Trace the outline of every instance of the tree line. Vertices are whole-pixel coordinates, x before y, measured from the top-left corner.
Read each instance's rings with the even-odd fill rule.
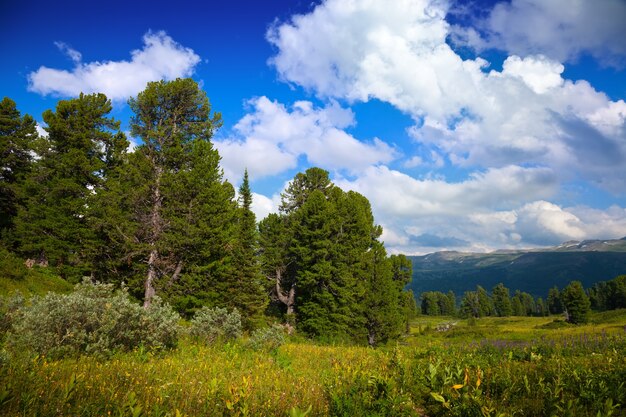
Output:
[[[489,316],[503,317],[512,316],[546,316],[550,314],[564,314],[567,321],[574,323],[582,323],[587,322],[589,313],[592,309],[599,311],[612,310],[626,307],[626,275],[621,275],[612,280],[597,283],[585,290],[579,281],[573,281],[562,290],[555,286],[549,290],[546,300],[540,297],[535,299],[531,294],[517,290],[511,297],[509,289],[500,283],[493,287],[490,293],[480,286],[474,291],[466,291],[457,307],[457,297],[451,290],[447,294],[440,291],[430,291],[420,294],[420,301],[421,313],[427,315],[458,315],[462,317],[472,317],[477,318]]]
[[[380,239],[382,228],[375,224],[368,200],[357,192],[345,192],[330,181],[328,172],[315,167],[296,175],[282,196],[280,210],[258,223],[251,209],[252,195],[247,171],[237,193],[231,183],[224,179],[219,155],[210,140],[222,123],[221,114],[213,111],[205,92],[190,78],[149,83],[144,91],[129,100],[131,112],[130,134],[142,143],[132,150],[119,122],[109,116],[113,106],[104,94],[82,94],[74,99],[58,101],[55,109],[42,113],[47,136],[38,135],[33,117],[19,113],[13,100],[5,97],[0,104],[0,185],[1,239],[3,252],[25,259],[29,266],[50,268],[69,282],[79,282],[83,277],[124,287],[147,308],[159,296],[188,318],[204,306],[237,309],[242,315],[245,328],[252,329],[278,317],[306,335],[329,340],[347,340],[380,344],[403,333],[416,309],[413,293],[403,290],[412,277],[410,261],[402,255],[388,256]]]

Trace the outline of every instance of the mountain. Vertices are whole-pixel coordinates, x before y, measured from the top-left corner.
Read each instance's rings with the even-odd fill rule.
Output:
[[[562,289],[571,281],[578,280],[588,287],[599,281],[605,281],[626,273],[626,238],[616,240],[600,240],[570,241],[551,248],[520,250],[500,250],[489,253],[469,253],[450,251],[433,253],[423,256],[409,256],[413,264],[413,280],[409,287],[417,296],[424,291],[454,291],[458,296],[469,290],[474,290],[478,284],[489,291],[492,287],[501,282],[512,291],[517,290],[525,291],[536,297],[546,297],[549,289],[555,285]]]

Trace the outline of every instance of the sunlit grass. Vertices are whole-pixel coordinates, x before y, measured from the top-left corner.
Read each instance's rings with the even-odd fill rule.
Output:
[[[4,358],[0,370],[0,415],[67,415],[104,416],[109,415],[186,416],[288,416],[311,408],[309,416],[338,415],[420,416],[475,415],[564,415],[591,416],[626,415],[626,330],[626,311],[593,315],[594,324],[550,329],[541,326],[558,318],[490,318],[471,321],[448,318],[419,317],[413,324],[411,335],[396,344],[376,349],[364,347],[320,345],[304,341],[290,342],[273,351],[250,349],[245,339],[230,343],[207,346],[184,339],[174,351],[148,352],[141,349],[102,360],[85,356],[55,361],[40,357],[34,359],[23,352]],[[452,330],[446,332],[434,330],[436,325],[456,321]]]

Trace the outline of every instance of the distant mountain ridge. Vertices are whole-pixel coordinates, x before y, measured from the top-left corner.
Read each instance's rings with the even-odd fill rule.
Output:
[[[570,241],[548,248],[521,250],[499,250],[489,253],[473,253],[450,251],[438,252],[422,256],[410,256],[413,266],[413,280],[409,287],[418,295],[425,291],[452,291],[461,296],[465,290],[474,290],[479,284],[489,291],[500,281],[512,291],[517,290],[526,291],[537,297],[546,297],[549,289],[555,285],[562,288],[573,280],[580,280],[584,286],[588,287],[599,281],[605,281],[626,273],[626,237],[621,239]]]

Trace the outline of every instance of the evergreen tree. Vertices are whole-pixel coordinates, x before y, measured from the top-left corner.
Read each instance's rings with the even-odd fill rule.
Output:
[[[393,270],[390,266],[390,261],[386,256],[384,246],[379,242],[374,242],[372,248],[366,253],[369,260],[369,278],[365,295],[364,311],[366,319],[367,338],[369,346],[374,346],[399,336],[405,328],[404,313],[400,303],[400,292],[393,278]]]
[[[243,314],[245,327],[250,328],[257,327],[263,320],[263,314],[269,300],[265,291],[264,285],[259,263],[256,254],[258,244],[255,214],[251,211],[252,195],[249,184],[247,169],[244,174],[243,181],[239,189],[239,203],[237,231],[237,239],[234,250],[233,259],[233,273],[228,288],[230,294],[227,299],[231,307],[237,308]]]
[[[30,115],[22,115],[17,109],[14,101],[6,96],[0,103],[0,236],[13,226],[13,220],[17,213],[18,206],[21,205],[21,186],[26,176],[31,170],[33,159],[31,151],[38,136],[36,130],[36,123]]]
[[[233,268],[234,249],[236,245],[237,206],[232,185],[224,181],[219,166],[220,159],[210,140],[214,132],[221,124],[220,114],[211,114],[211,107],[205,94],[192,79],[179,79],[169,82],[162,81],[149,83],[145,90],[128,102],[134,114],[131,120],[131,133],[144,141],[117,171],[99,195],[101,209],[100,232],[117,251],[102,268],[116,274],[118,280],[127,280],[132,290],[144,299],[144,305],[149,306],[153,296],[158,292],[184,313],[189,314],[203,305],[229,306],[231,302],[229,291]]]
[[[439,298],[436,292],[432,291],[428,291],[421,294],[421,311],[423,315],[437,316],[442,314],[440,309]]]
[[[561,298],[560,293],[556,286],[549,290],[547,300],[547,304],[548,310],[550,314],[559,314],[563,313],[563,306]]]
[[[483,316],[483,309],[481,308],[481,304],[479,295],[477,291],[466,291],[461,301],[460,313],[464,317],[470,317],[479,318]]]
[[[448,305],[450,309],[448,314],[451,315],[456,315],[457,311],[456,310],[456,297],[455,293],[451,290],[446,294],[446,296],[448,300],[447,305]]]
[[[576,324],[586,323],[589,319],[590,307],[590,301],[586,294],[580,281],[572,281],[562,292],[561,296],[566,316],[568,322]]]
[[[274,298],[286,308],[286,319],[297,324],[298,329],[308,335],[329,339],[367,340],[373,345],[397,336],[408,324],[408,317],[412,314],[411,305],[403,290],[411,277],[410,262],[404,257],[387,258],[384,248],[378,239],[383,229],[375,225],[369,202],[361,194],[342,191],[329,180],[327,171],[312,167],[304,173],[297,174],[283,195],[279,215],[270,215],[259,224],[262,270],[270,283]]]
[[[260,260],[262,272],[268,279],[268,289],[273,296],[275,300],[286,308],[287,320],[290,324],[294,322],[295,306],[296,283],[292,276],[287,274],[289,264],[291,263],[289,256],[289,251],[291,240],[290,230],[287,226],[287,220],[285,216],[272,213],[259,223],[260,245]]]
[[[536,302],[536,308],[535,312],[537,316],[542,317],[547,315],[547,309],[545,303],[541,297],[539,297]]]
[[[119,123],[105,116],[111,111],[111,103],[103,94],[81,95],[77,98],[58,102],[55,112],[48,110],[42,115],[49,135],[47,149],[42,149],[41,159],[37,163],[25,182],[25,207],[19,210],[15,223],[16,230],[15,235],[19,244],[19,250],[24,256],[35,259],[41,264],[52,264],[62,276],[76,280],[91,273],[90,255],[89,248],[93,245],[95,237],[89,222],[90,211],[93,207],[93,195],[99,190],[111,167],[112,161],[128,145],[123,135],[117,131]]]
[[[494,316],[495,312],[494,304],[492,299],[484,288],[478,285],[476,290],[479,301],[480,308],[481,312],[481,317],[488,316]]]
[[[509,289],[505,287],[502,283],[498,283],[492,290],[492,294],[495,311],[497,316],[504,317],[512,315],[512,307],[510,298],[509,293]]]
[[[522,302],[521,297],[514,295],[511,302],[512,306],[512,311],[514,316],[525,316],[526,312]]]

